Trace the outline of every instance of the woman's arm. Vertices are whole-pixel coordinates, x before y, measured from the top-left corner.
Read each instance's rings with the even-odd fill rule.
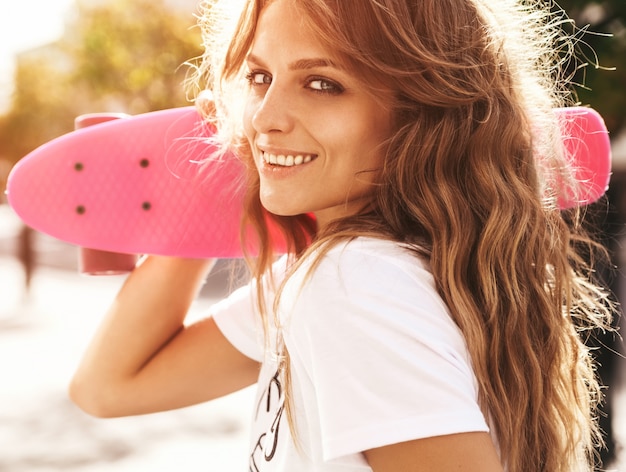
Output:
[[[400,443],[369,450],[365,452],[366,458],[374,472],[450,472],[454,471],[473,472],[502,472],[503,468],[499,460],[497,452],[488,433],[481,432],[465,433],[433,437]]]
[[[258,376],[258,364],[235,349],[222,334],[212,319],[206,319],[185,328],[184,321],[187,312],[213,263],[209,261],[150,256],[136,268],[126,281],[89,346],[70,385],[70,396],[75,403],[92,415],[104,417],[136,415],[186,406],[219,397],[252,384]]]

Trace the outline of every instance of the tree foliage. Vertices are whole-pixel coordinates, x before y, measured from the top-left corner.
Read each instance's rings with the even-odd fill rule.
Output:
[[[201,39],[191,9],[172,10],[165,5],[164,0],[76,0],[73,17],[68,20],[65,36],[57,43],[22,55],[15,72],[15,89],[10,111],[0,119],[0,156],[15,161],[39,145],[73,128],[73,118],[80,114],[105,111],[135,113],[187,105],[183,84],[188,68],[182,64],[201,55]],[[587,29],[578,46],[581,57],[588,57],[589,66],[577,71],[574,79],[581,84],[576,90],[580,102],[594,107],[601,113],[613,134],[626,126],[626,0],[607,0],[600,2],[585,0],[561,0],[560,4],[575,22],[579,31]]]
[[[182,13],[166,9],[162,1],[148,0],[113,0],[97,8],[90,6],[88,1],[79,4],[75,33],[80,41],[70,41],[67,47],[71,56],[76,58],[75,81],[88,87],[93,99],[105,103],[116,103],[116,108],[125,107],[129,113],[140,113],[152,110],[169,108],[185,103],[184,89],[181,85],[187,70],[182,63],[201,54],[201,42],[199,30],[190,28],[195,23],[191,11]]]
[[[95,112],[125,112],[133,114],[174,107],[188,105],[183,84],[189,69],[184,64],[201,54],[201,37],[191,10],[175,10],[166,6],[163,0],[108,0],[104,2],[81,0],[75,4],[72,17],[68,19],[64,36],[56,43],[22,54],[17,63],[15,74],[15,86],[10,109],[0,120],[0,156],[14,162],[41,144],[73,129],[73,120],[78,115]]]
[[[588,66],[578,70],[575,75],[575,82],[579,84],[575,89],[581,103],[592,106],[602,114],[609,129],[614,135],[626,126],[626,0],[591,1],[587,0],[562,0],[558,2],[577,26],[577,35],[580,39],[578,46],[578,52],[582,60],[586,60]],[[566,26],[572,31],[571,26]]]

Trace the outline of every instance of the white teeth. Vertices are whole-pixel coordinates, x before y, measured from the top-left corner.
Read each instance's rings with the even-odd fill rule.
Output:
[[[313,155],[277,155],[265,152],[262,152],[262,157],[265,162],[274,165],[278,165],[287,167],[296,166],[309,162],[313,159]]]

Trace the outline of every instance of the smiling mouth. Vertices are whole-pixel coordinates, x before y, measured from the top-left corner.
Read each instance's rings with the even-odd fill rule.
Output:
[[[273,154],[266,152],[261,153],[263,161],[267,164],[278,166],[290,167],[302,165],[312,161],[316,156],[309,154],[288,155],[278,154]]]

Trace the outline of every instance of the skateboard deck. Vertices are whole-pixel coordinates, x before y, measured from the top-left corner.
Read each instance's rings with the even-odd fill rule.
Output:
[[[561,132],[565,149],[570,157],[575,179],[580,184],[577,195],[570,193],[560,197],[558,206],[563,209],[586,205],[597,201],[606,191],[610,182],[612,156],[608,130],[602,118],[597,111],[586,107],[570,107],[557,109],[561,124]]]
[[[7,186],[8,201],[23,221],[34,229],[79,246],[121,253],[171,255],[183,257],[205,257],[236,258],[242,256],[239,231],[243,192],[242,184],[243,172],[242,164],[232,153],[213,160],[215,148],[210,141],[212,132],[193,107],[182,107],[109,121],[77,130],[46,143],[18,162],[11,172]]]
[[[212,132],[192,106],[149,113],[102,123],[74,131],[42,145],[17,163],[9,177],[7,187],[8,201],[20,218],[31,227],[61,240],[84,247],[130,254],[150,254],[200,258],[208,257],[235,258],[242,256],[239,231],[243,193],[243,165],[232,153],[213,159],[215,148],[210,139]],[[557,110],[561,114],[564,143],[573,155],[577,179],[585,183],[583,194],[559,202],[562,207],[587,204],[599,198],[608,186],[611,163],[608,133],[601,117],[590,108],[573,107]]]

